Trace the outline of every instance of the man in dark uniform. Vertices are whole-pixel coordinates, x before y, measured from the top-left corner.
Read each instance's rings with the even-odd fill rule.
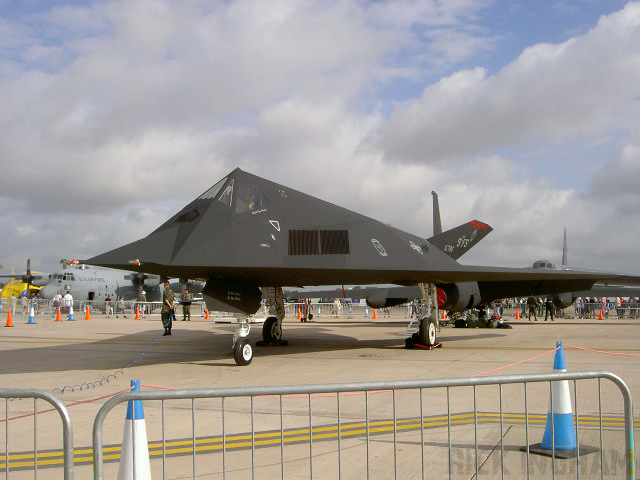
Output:
[[[189,290],[185,288],[181,297],[181,301],[180,302],[182,306],[183,312],[183,317],[182,321],[190,321],[191,317],[190,312],[192,300],[192,295],[187,291]]]
[[[165,330],[163,336],[171,335],[172,322],[172,318],[174,313],[174,299],[175,301],[174,293],[171,289],[168,281],[164,281],[164,287],[161,314],[162,323]]]
[[[537,303],[536,298],[532,297],[529,297],[527,301],[528,309],[528,320],[531,321],[531,314],[533,313],[535,321],[537,321]]]
[[[545,304],[545,319],[544,319],[546,322],[549,315],[551,319],[551,321],[554,321],[554,317],[553,312],[554,307],[553,302],[551,297],[546,297]]]

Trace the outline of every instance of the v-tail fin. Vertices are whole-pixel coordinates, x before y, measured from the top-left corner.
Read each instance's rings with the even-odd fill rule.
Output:
[[[435,246],[452,258],[456,260],[469,250],[483,238],[493,230],[490,226],[477,220],[473,220],[459,226],[429,238],[428,242]]]

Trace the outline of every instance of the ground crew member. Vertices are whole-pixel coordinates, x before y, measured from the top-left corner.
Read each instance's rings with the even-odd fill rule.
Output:
[[[190,321],[191,317],[190,311],[191,307],[192,300],[192,296],[185,287],[181,298],[181,302],[183,310],[183,317],[182,321]]]
[[[531,321],[531,314],[533,313],[535,321],[537,321],[537,302],[535,298],[533,297],[529,297],[527,301],[528,309],[528,320]]]
[[[161,318],[164,329],[165,330],[163,336],[171,335],[172,321],[173,316],[174,312],[174,299],[175,301],[174,293],[171,289],[168,281],[164,281],[164,289],[162,299]]]
[[[551,319],[551,321],[554,321],[553,315],[553,311],[554,307],[551,297],[546,297],[545,304],[545,320],[546,322],[549,315]]]

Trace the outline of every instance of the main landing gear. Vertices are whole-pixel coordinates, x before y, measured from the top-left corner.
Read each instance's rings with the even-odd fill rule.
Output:
[[[285,315],[284,301],[281,287],[268,287],[262,289],[266,299],[266,304],[270,316],[264,322],[262,331],[263,343],[270,345],[287,345],[286,341],[282,339],[282,321]],[[238,318],[238,325],[233,340],[233,349],[234,359],[237,365],[243,366],[251,363],[253,356],[253,348],[249,341],[248,337],[251,327],[248,315],[240,315]]]
[[[422,296],[422,301],[427,307],[427,315],[417,318],[418,326],[418,331],[405,340],[406,348],[423,348],[428,350],[442,346],[437,341],[437,334],[439,330],[437,301],[436,292],[436,287],[432,284],[420,284]]]

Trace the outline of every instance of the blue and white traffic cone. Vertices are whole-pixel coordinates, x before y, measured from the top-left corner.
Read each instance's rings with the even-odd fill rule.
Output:
[[[68,319],[68,321],[72,321],[76,320],[74,318],[73,304],[71,304],[69,308]]]
[[[552,392],[549,402],[549,407],[544,435],[541,443],[541,447],[548,450],[571,450],[576,449],[576,440],[573,419],[571,399],[568,380],[552,382],[551,388]],[[557,342],[553,368],[554,372],[566,372],[566,367],[563,350],[562,342]]]
[[[30,304],[30,307],[28,320],[27,324],[35,324],[35,315],[34,308],[33,304]]]
[[[369,315],[368,307],[365,307],[365,310],[364,317],[368,317]]]
[[[150,464],[146,428],[143,409],[143,405],[141,400],[128,401],[126,417],[123,435],[119,468],[118,475],[118,480],[151,480]],[[140,380],[132,380],[131,385],[134,391],[140,391]]]
[[[577,456],[598,451],[595,447],[583,445],[577,445],[576,435],[573,417],[569,380],[551,381],[551,392],[545,430],[541,443],[530,446],[528,450],[532,453],[547,456],[554,454],[556,458],[573,458]],[[556,342],[557,349],[555,354],[553,368],[554,372],[566,372],[566,367],[562,342]],[[527,451],[527,447],[521,447],[520,451]]]

